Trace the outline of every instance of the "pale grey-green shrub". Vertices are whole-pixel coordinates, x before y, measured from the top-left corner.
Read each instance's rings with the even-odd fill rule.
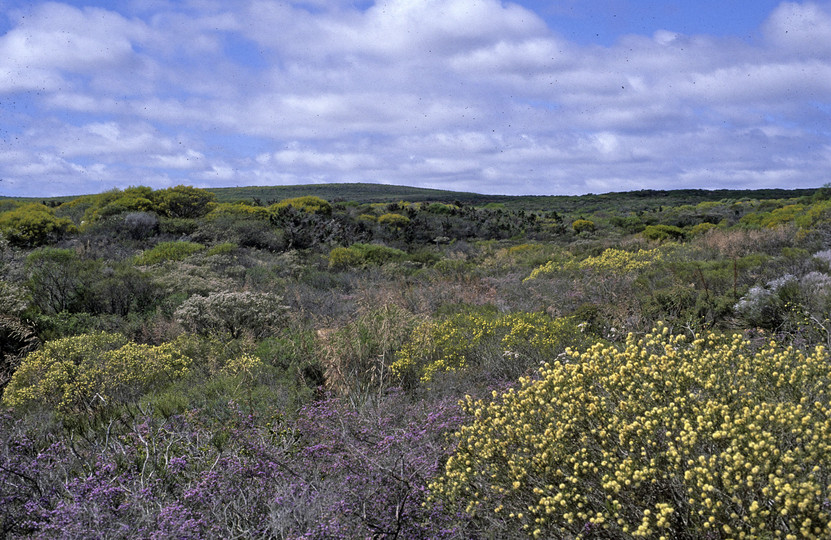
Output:
[[[176,320],[191,332],[207,335],[223,335],[235,338],[248,334],[256,338],[264,337],[281,325],[285,319],[287,307],[281,304],[282,296],[267,293],[221,291],[203,296],[193,296],[186,300],[174,313]]]

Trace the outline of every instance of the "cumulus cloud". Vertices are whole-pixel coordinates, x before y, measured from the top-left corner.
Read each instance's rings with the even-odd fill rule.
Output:
[[[0,108],[5,116],[0,132],[0,193],[41,195],[86,192],[141,183],[158,187],[183,182],[206,186],[351,181],[381,182],[502,193],[576,193],[648,188],[701,187],[808,187],[822,184],[831,164],[831,5],[827,2],[783,2],[768,15],[755,41],[720,35],[686,35],[669,28],[655,28],[647,35],[622,35],[611,45],[576,44],[555,33],[538,13],[515,2],[495,0],[311,0],[299,1],[249,0],[244,2],[140,0],[105,8],[82,7],[68,2],[10,2],[8,30],[0,38]]]

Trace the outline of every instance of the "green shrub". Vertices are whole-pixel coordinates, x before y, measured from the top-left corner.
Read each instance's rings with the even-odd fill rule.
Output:
[[[178,237],[190,235],[196,231],[198,227],[197,220],[186,218],[174,218],[162,217],[160,220],[160,233]]]
[[[144,252],[134,260],[136,265],[150,265],[168,261],[179,261],[184,259],[195,253],[205,249],[204,245],[198,243],[183,241],[174,241],[170,242],[163,242]]]
[[[592,232],[596,229],[594,222],[590,220],[582,219],[576,219],[572,224],[572,228],[575,233],[579,234],[585,232]]]
[[[803,213],[804,209],[803,205],[791,204],[775,209],[761,219],[761,227],[773,228],[794,222],[797,217]]]
[[[378,217],[378,223],[392,228],[402,228],[406,226],[410,223],[410,219],[400,214],[394,213],[387,213]]]
[[[407,256],[405,252],[397,249],[375,244],[369,244],[357,243],[347,247],[339,247],[332,249],[329,255],[329,267],[334,269],[355,268],[361,268],[371,266],[378,266],[388,262],[392,262],[404,260]]]
[[[703,222],[705,223],[700,223],[692,227],[689,232],[689,236],[694,237],[700,236],[705,234],[709,231],[713,229],[717,229],[719,227],[713,223]]]
[[[207,256],[222,255],[229,254],[233,253],[239,249],[239,247],[236,243],[230,242],[224,242],[213,246],[208,249],[206,253]]]
[[[331,214],[332,210],[331,204],[327,201],[319,197],[313,196],[304,196],[295,198],[285,199],[275,204],[270,207],[272,211],[278,211],[286,208],[291,207],[304,212],[318,214],[322,214],[326,215]]]
[[[263,220],[269,220],[271,213],[267,208],[257,206],[253,206],[243,203],[219,203],[205,217],[206,220],[210,220],[225,216],[235,218],[251,218]]]
[[[658,224],[660,225],[647,225],[641,233],[644,238],[655,241],[683,240],[685,236],[683,229],[675,226]]]
[[[571,318],[555,319],[541,313],[530,313],[498,314],[484,312],[480,313],[461,313],[439,321],[426,321],[415,328],[408,341],[398,352],[396,359],[390,368],[407,384],[416,381],[429,382],[439,373],[477,367],[489,371],[498,377],[510,379],[543,360],[552,360],[569,345],[573,345],[582,341],[581,333]]]
[[[34,304],[42,311],[46,313],[56,313],[77,310],[82,307],[90,285],[90,270],[94,265],[90,262],[81,260],[75,250],[46,247],[32,252],[27,256],[25,266],[28,279],[27,284],[31,292]]]
[[[262,337],[283,323],[285,319],[286,306],[281,305],[282,297],[267,293],[221,291],[203,296],[193,296],[186,300],[175,312],[175,319],[191,332],[207,335],[228,336],[236,338],[248,333],[257,338]]]
[[[426,211],[431,213],[444,215],[452,213],[456,206],[435,202],[425,206],[422,206],[422,210]]]
[[[53,210],[41,204],[28,204],[0,214],[0,231],[10,244],[21,247],[33,247],[43,245],[57,240],[68,234],[77,231],[70,219],[56,217]]]
[[[154,203],[155,210],[161,215],[175,219],[193,219],[203,217],[215,207],[215,194],[209,191],[188,186],[181,185],[153,192],[151,197]]]
[[[3,403],[8,406],[25,408],[46,406],[63,414],[76,415],[130,403],[149,390],[166,385],[183,376],[192,361],[180,353],[176,342],[155,346],[132,343],[120,334],[102,333],[90,333],[48,342],[40,349],[26,356],[13,376],[3,395]]]
[[[457,433],[458,446],[446,465],[444,474],[430,486],[435,500],[473,516],[496,537],[575,538],[591,532],[591,538],[694,538],[827,537],[831,532],[831,508],[828,504],[831,475],[831,401],[828,353],[822,348],[806,353],[771,342],[758,349],[739,335],[726,337],[710,334],[696,337],[692,344],[660,327],[641,339],[631,336],[621,348],[598,344],[584,352],[569,351],[566,359],[545,365],[537,378],[520,378],[520,387],[497,395],[492,403],[468,399],[465,406],[473,420]]]
[[[158,208],[152,200],[152,188],[140,186],[128,188],[122,191],[117,189],[100,194],[91,196],[90,204],[85,210],[83,218],[85,223],[89,224],[100,219],[128,212],[155,212]]]

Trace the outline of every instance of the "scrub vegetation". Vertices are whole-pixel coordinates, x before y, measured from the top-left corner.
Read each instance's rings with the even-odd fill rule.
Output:
[[[182,186],[159,190],[141,187],[59,199],[0,201],[0,538],[71,538],[828,538],[831,529],[831,190],[655,191],[569,197],[506,197],[357,184],[211,190]]]

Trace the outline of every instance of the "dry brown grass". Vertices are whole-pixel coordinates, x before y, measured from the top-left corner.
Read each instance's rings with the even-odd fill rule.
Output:
[[[693,245],[727,258],[742,257],[754,253],[764,252],[770,254],[778,254],[783,247],[792,246],[795,242],[797,230],[792,224],[775,228],[749,229],[733,229],[727,230],[713,229],[692,241]]]

